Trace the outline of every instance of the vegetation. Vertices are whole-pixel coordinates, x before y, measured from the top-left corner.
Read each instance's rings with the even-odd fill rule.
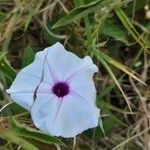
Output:
[[[150,150],[149,119],[150,107],[149,103],[150,97],[150,62],[149,55],[150,13],[150,8],[149,0],[71,0],[69,1],[65,0],[0,0],[0,90],[0,150],[17,150],[21,149],[32,150],[49,150],[58,149],[67,150],[71,149],[78,150],[138,150]],[[53,137],[37,130],[33,124],[29,113],[20,106],[15,103],[10,103],[9,95],[5,91],[12,83],[18,71],[32,62],[36,52],[57,42],[60,41],[69,50],[81,57],[88,55],[92,57],[93,61],[98,65],[99,72],[94,78],[97,90],[97,105],[101,110],[101,119],[97,128],[89,130],[85,132],[73,139],[66,139]]]

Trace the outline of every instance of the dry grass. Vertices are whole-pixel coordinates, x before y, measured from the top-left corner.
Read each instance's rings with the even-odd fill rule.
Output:
[[[36,143],[39,149],[51,150],[57,149],[92,150],[150,150],[150,123],[149,119],[150,113],[150,63],[149,54],[145,52],[138,42],[132,36],[129,30],[123,26],[121,22],[115,13],[116,4],[113,0],[110,9],[105,7],[101,10],[88,15],[90,32],[88,29],[86,19],[74,20],[71,24],[55,29],[51,30],[52,25],[58,20],[70,12],[75,6],[73,1],[62,0],[0,0],[0,46],[2,53],[6,53],[9,60],[13,68],[17,71],[22,68],[22,60],[25,48],[30,45],[35,52],[53,44],[57,41],[61,41],[67,48],[79,56],[90,55],[99,67],[99,72],[95,77],[95,81],[97,88],[97,101],[98,105],[101,109],[101,113],[106,136],[104,136],[100,128],[94,129],[76,137],[76,139],[60,139],[68,146],[64,148],[57,146],[51,146],[33,141],[30,143]],[[119,7],[123,7],[123,9],[134,26],[140,34],[139,40],[144,39],[146,48],[149,49],[149,35],[150,31],[149,16],[150,9],[145,1],[138,0]],[[106,61],[112,72],[115,76],[120,87],[123,91],[122,94],[115,84],[114,79],[110,74],[107,69],[94,55],[93,49],[96,49],[115,59],[125,65],[133,71],[137,73],[142,81],[148,85],[146,86],[134,80],[132,75],[128,76]],[[0,108],[5,108],[9,98],[6,94],[5,89],[11,84],[1,70],[0,75],[0,86],[1,92],[0,99]],[[19,150],[21,147],[5,140],[0,139],[0,149],[5,150]],[[29,117],[19,117],[18,120],[22,123],[24,123],[32,128],[33,126]],[[2,110],[0,120],[0,129],[5,127],[7,118],[4,115]],[[108,18],[111,20],[117,29],[107,25],[102,28],[103,23]],[[118,39],[119,35],[120,33],[127,41]],[[91,34],[93,47],[91,49],[90,36],[89,31]],[[105,27],[108,32],[104,32]],[[128,105],[124,99],[124,97],[126,98]],[[13,111],[8,113],[13,115]],[[125,36],[122,32],[121,31],[125,32]]]

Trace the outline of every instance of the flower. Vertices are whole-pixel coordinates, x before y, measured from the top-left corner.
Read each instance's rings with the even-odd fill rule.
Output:
[[[93,74],[98,71],[97,66],[93,64],[92,59],[88,56],[82,59],[78,57],[74,54],[65,50],[65,48],[60,43],[56,43],[56,44],[41,51],[36,54],[34,62],[20,71],[17,76],[10,88],[6,91],[9,93],[12,100],[31,112],[31,116],[34,123],[36,127],[45,132],[55,136],[69,137],[73,137],[82,132],[90,128],[95,128],[98,124],[99,110],[96,106],[95,102],[96,98],[96,91],[93,80]]]

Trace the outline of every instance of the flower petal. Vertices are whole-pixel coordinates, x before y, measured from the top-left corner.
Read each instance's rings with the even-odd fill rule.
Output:
[[[98,109],[93,105],[89,105],[89,103],[78,97],[79,98],[77,98],[72,95],[67,96],[62,99],[64,100],[58,99],[58,98],[54,96],[48,97],[43,98],[43,97],[39,95],[39,96],[36,100],[31,110],[31,113],[34,124],[41,130],[42,130],[52,135],[66,137],[73,137],[87,129],[95,127],[98,125],[99,109]]]
[[[53,94],[49,95],[46,95],[38,94],[34,104],[32,108],[31,109],[31,113],[32,119],[37,128],[39,128],[39,129],[51,134],[53,134],[52,130],[53,128],[53,123],[56,117],[58,109],[60,102],[58,98],[54,95]]]
[[[95,105],[96,92],[95,85],[93,79],[93,74],[98,71],[97,67],[96,66],[92,64],[93,65],[91,65],[87,67],[83,70],[74,76],[73,78],[73,75],[71,80],[71,77],[69,81],[68,81],[70,86],[71,92],[79,96],[81,96],[85,99],[91,103],[94,103]]]
[[[25,93],[27,94],[21,93],[14,93],[16,94],[11,94],[10,96],[12,100],[24,108],[28,110],[29,110],[33,103],[33,93]]]
[[[38,52],[36,53],[34,62],[29,65],[20,71],[22,71],[26,73],[32,75],[30,76],[35,76],[35,77],[40,79],[40,81],[42,77],[44,81],[47,82],[51,83],[52,85],[53,81],[52,76],[50,72],[49,73],[49,69],[45,59],[46,59],[46,55],[48,55],[43,51]],[[43,78],[42,76],[43,74]]]
[[[34,77],[36,76],[32,76],[29,74],[27,74],[22,71],[17,75],[17,76],[10,88],[7,91],[6,89],[7,93],[9,93],[12,100],[20,105],[26,109],[30,109],[29,108],[33,102],[33,96],[35,89],[39,83],[39,78]]]
[[[88,56],[87,56],[83,59],[80,58],[74,54],[66,50],[63,45],[58,42],[52,46],[47,48],[44,50],[47,55],[47,63],[49,64],[50,68],[54,68],[55,72],[57,76],[57,79],[62,80],[67,80],[68,78],[72,78],[72,76],[76,76],[77,73],[83,70],[87,67],[91,65],[93,66],[93,63],[90,57]]]
[[[72,72],[74,73],[70,73],[69,77],[64,81],[71,82],[75,79],[76,79],[77,76],[81,77],[80,76],[80,74],[84,74],[86,70],[87,71],[88,69],[88,75],[91,75],[88,77],[92,79],[91,76],[93,77],[93,74],[96,72],[98,72],[98,69],[96,65],[94,65],[92,59],[88,56],[87,56],[82,59],[81,60],[76,67],[75,69],[74,67]]]
[[[90,105],[89,103],[78,97],[77,99],[74,95],[71,95],[64,97],[63,102],[58,115],[57,116],[56,120],[53,127],[53,134],[57,136],[60,136],[68,138],[69,137],[73,137],[90,128],[93,128],[97,126],[98,125],[99,109],[94,105]]]
[[[21,70],[16,77],[16,78],[10,88],[6,90],[7,92],[8,93],[9,93],[12,100],[20,105],[26,109],[30,110],[29,109],[30,107],[33,102],[33,99],[34,93],[38,85],[39,85],[42,78],[42,72],[44,68],[44,77],[43,82],[46,84],[42,84],[43,86],[44,87],[40,86],[41,89],[45,89],[50,87],[52,82],[53,82],[51,77],[49,73],[47,73],[48,71],[48,69],[46,65],[44,67],[44,60],[45,56],[43,52],[38,52],[36,55],[34,62],[32,63],[28,66]]]

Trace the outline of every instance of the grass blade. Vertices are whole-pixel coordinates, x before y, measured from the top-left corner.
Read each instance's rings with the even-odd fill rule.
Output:
[[[95,53],[95,57],[96,57],[100,55],[101,55],[102,58],[107,62],[112,65],[121,70],[136,80],[144,85],[147,85],[134,74],[136,73],[134,73],[127,67],[120,63],[116,61],[112,58],[100,51],[95,50],[94,53]]]
[[[31,128],[25,126],[21,124],[16,120],[13,117],[11,120],[11,123],[13,127],[11,130],[12,131],[17,135],[20,136],[28,138],[31,138],[45,143],[50,144],[55,144],[64,145],[64,143],[60,140],[59,139],[54,137],[41,132]]]
[[[13,81],[16,76],[16,72],[15,71],[10,65],[5,55],[6,54],[0,53],[0,69],[1,73],[2,73],[12,81]]]
[[[119,8],[115,8],[115,11],[118,17],[122,23],[132,36],[136,41],[140,44],[144,51],[150,54],[150,53],[146,47],[146,43],[142,38],[138,32],[136,30],[129,19],[123,11],[123,10]]]
[[[79,19],[90,13],[91,13],[100,9],[103,7],[108,5],[111,4],[112,1],[110,0],[98,0],[96,1],[95,1],[87,5],[82,6],[78,7],[71,11],[70,12],[69,14],[59,20],[53,25],[52,29],[63,26],[72,22],[77,19]]]
[[[12,132],[8,130],[0,128],[0,136],[8,140],[9,141],[14,143],[20,146],[26,150],[39,150],[37,147],[23,139],[19,137]]]
[[[35,54],[34,54],[33,50],[29,44],[24,50],[24,53],[22,61],[22,67],[26,67],[28,65],[32,62],[33,62]]]
[[[114,81],[117,86],[121,92],[126,101],[127,104],[130,111],[132,112],[132,110],[130,104],[130,103],[127,97],[123,91],[118,81],[117,80],[117,79],[112,71],[106,62],[101,56],[101,58],[97,57],[100,55],[95,55],[105,68],[111,77]]]

